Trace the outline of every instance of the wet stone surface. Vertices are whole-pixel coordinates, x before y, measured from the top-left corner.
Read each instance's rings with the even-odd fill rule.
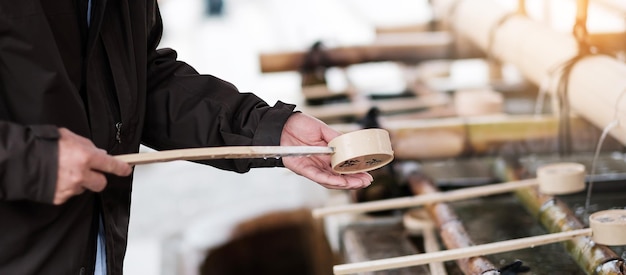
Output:
[[[519,201],[513,195],[504,195],[495,197],[485,198],[452,203],[458,215],[475,244],[481,244],[502,241],[517,238],[536,236],[548,233],[535,218],[530,215]],[[500,253],[486,256],[496,267],[502,267],[519,259],[532,270],[525,274],[585,274],[571,258],[560,242],[537,247]]]
[[[502,241],[510,239],[536,236],[550,233],[535,218],[528,213],[520,201],[512,195],[506,194],[485,198],[481,198],[451,203],[470,236],[475,244],[481,244]],[[531,268],[530,272],[523,274],[586,274],[571,257],[565,249],[561,242],[486,256],[498,268],[520,259],[527,266]],[[594,203],[589,211],[595,211],[614,208],[624,204],[623,194],[608,192],[604,192],[593,195]],[[585,194],[569,195],[558,198],[565,202],[573,212],[579,214],[578,218],[582,220],[582,211],[574,211],[585,205]],[[610,247],[618,256],[623,255],[626,247]]]

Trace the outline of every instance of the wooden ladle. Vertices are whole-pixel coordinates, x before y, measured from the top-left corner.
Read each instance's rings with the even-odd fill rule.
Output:
[[[448,202],[514,191],[514,190],[533,186],[539,186],[540,192],[551,195],[576,193],[585,189],[585,166],[578,163],[556,163],[546,165],[537,169],[537,178],[493,184],[483,186],[466,188],[450,191],[421,195],[358,203],[313,209],[312,215],[318,218],[328,215],[346,213],[360,213],[385,210],[405,208],[440,202]]]
[[[598,244],[612,246],[617,246],[626,245],[626,210],[622,209],[599,211],[590,216],[590,228],[581,229],[549,234],[509,240],[449,250],[376,260],[338,265],[333,266],[334,274],[348,274],[399,268],[466,258],[534,247],[567,240],[578,237],[591,237],[590,240]]]
[[[114,156],[118,159],[134,165],[181,160],[235,159],[246,158],[270,158],[294,156],[308,156],[324,154],[331,155],[331,166],[334,171],[341,174],[349,174],[373,170],[382,167],[393,160],[393,152],[388,132],[383,129],[366,129],[351,132],[338,136],[329,142],[328,147],[320,146],[233,146],[181,149],[120,155]]]

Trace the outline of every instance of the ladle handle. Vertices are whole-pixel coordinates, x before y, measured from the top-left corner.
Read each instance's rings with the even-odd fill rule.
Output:
[[[317,218],[328,215],[346,213],[359,213],[386,210],[412,207],[435,203],[461,200],[478,197],[509,192],[518,189],[538,185],[537,179],[528,179],[526,180],[514,181],[496,184],[492,184],[483,186],[466,188],[451,191],[434,193],[414,196],[389,199],[367,202],[313,209],[311,214]]]
[[[187,149],[166,150],[153,152],[118,155],[114,157],[118,159],[133,165],[180,160],[196,160],[219,159],[261,158],[270,158],[292,156],[305,156],[325,154],[333,154],[335,150],[331,147],[315,146],[225,146],[223,147],[193,148]]]
[[[483,255],[487,255],[516,250],[559,242],[582,236],[592,236],[592,228],[581,229],[530,237],[503,241],[442,251],[376,260],[338,265],[333,266],[334,274],[348,274],[383,270],[414,266],[435,262],[441,262]]]

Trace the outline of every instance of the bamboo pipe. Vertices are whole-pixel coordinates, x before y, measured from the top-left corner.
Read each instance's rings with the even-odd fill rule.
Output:
[[[626,80],[623,75],[626,75],[626,65],[604,55],[582,59],[572,70],[570,74],[569,95],[571,107],[583,115],[592,123],[602,129],[616,120],[619,122],[626,117],[626,101],[622,98],[626,88]],[[626,146],[626,132],[622,122],[610,131],[610,135]]]
[[[578,54],[577,43],[573,35],[556,31],[543,24],[522,16],[512,16],[498,27],[498,22],[510,12],[505,9],[495,0],[467,0],[458,2],[454,11],[455,16],[450,19],[456,31],[467,37],[483,50],[492,49],[491,54],[500,60],[515,65],[527,79],[538,85],[553,78],[555,69]],[[626,114],[626,103],[619,102],[620,96],[626,87],[626,80],[623,76],[626,72],[626,65],[615,59],[604,56],[591,56],[585,58],[576,64],[570,74],[569,93],[569,102],[573,110],[600,128],[605,128],[614,118],[623,118]],[[622,133],[622,127],[616,127],[611,131],[611,135],[622,143],[626,145],[626,135]],[[553,95],[556,91],[556,83],[549,90]],[[491,44],[491,36],[493,30],[493,44]]]
[[[455,10],[455,17],[451,19],[455,29],[485,51],[492,50],[489,54],[504,62],[514,64],[522,73],[526,77],[534,83],[539,84],[553,69],[578,53],[577,42],[572,35],[555,31],[544,24],[521,15],[513,15],[499,25],[501,19],[513,12],[508,10],[495,0],[472,0],[460,2]]]
[[[466,230],[463,224],[459,219],[452,207],[445,203],[428,204],[424,207],[428,212],[439,230],[440,236],[444,244],[448,249],[452,249],[473,246],[475,245]],[[476,257],[457,259],[456,262],[459,268],[466,274],[480,274],[484,275],[491,274],[498,274],[493,263],[486,258],[487,257]],[[433,183],[431,179],[421,174],[416,173],[409,176],[408,182],[412,193],[416,195],[426,195],[439,192]]]
[[[534,116],[530,115],[490,115],[492,116],[462,118],[456,117],[429,119],[386,119],[382,117],[380,121],[381,127],[389,131],[395,153],[395,158],[407,160],[443,159],[471,155],[478,155],[492,152],[503,144],[515,142],[522,142],[533,145],[533,153],[554,152],[556,145],[560,123],[558,117],[551,115]],[[576,135],[572,136],[574,149],[578,152],[590,152],[594,150],[601,132],[598,128],[581,117],[573,116],[570,120],[570,127]],[[360,129],[360,125],[353,123],[351,124],[332,124],[333,128],[341,132],[347,132]],[[605,140],[602,150],[620,148],[621,144],[614,139],[610,138]]]
[[[579,237],[587,237],[592,235],[592,228],[581,229],[543,235],[497,242],[460,248],[435,252],[383,259],[356,263],[337,265],[333,268],[335,274],[349,274],[361,272],[375,271],[427,264],[433,262],[441,262],[478,256],[487,255],[533,247],[564,241]]]
[[[555,140],[558,136],[559,120],[556,116],[508,115],[492,115],[494,116],[458,118],[448,118],[408,121],[388,121],[381,125],[389,131],[392,138],[392,145],[396,152],[396,159],[436,159],[456,157],[466,154],[481,154],[501,144],[517,141],[544,140]],[[579,117],[571,117],[570,122],[572,131],[579,133],[573,137],[576,141],[575,146],[578,151],[592,151],[600,134],[596,127]],[[553,150],[552,147],[543,150]]]

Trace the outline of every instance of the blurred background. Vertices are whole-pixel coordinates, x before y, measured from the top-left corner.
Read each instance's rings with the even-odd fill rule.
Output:
[[[542,69],[523,71],[513,62],[500,62],[495,73],[488,48],[494,45],[471,41],[457,34],[485,28],[480,23],[452,27],[452,12],[437,10],[433,2],[457,2],[441,0],[316,0],[159,0],[164,26],[164,35],[160,46],[176,49],[180,59],[192,65],[202,74],[211,74],[234,84],[240,91],[255,93],[272,105],[278,100],[299,105],[299,109],[314,115],[343,131],[354,130],[377,105],[387,116],[377,121],[387,125],[400,121],[434,120],[467,116],[555,114],[561,111],[553,96],[546,95],[545,104],[536,104],[542,97],[540,84],[551,74]],[[181,161],[140,166],[136,168],[127,255],[124,269],[127,274],[189,275],[194,274],[247,274],[246,270],[234,273],[232,265],[257,265],[255,274],[282,274],[262,272],[271,269],[262,265],[279,266],[290,261],[307,270],[306,274],[328,274],[332,264],[343,262],[341,230],[356,218],[347,214],[325,219],[323,225],[310,218],[309,209],[375,198],[377,194],[360,194],[328,190],[285,169],[275,168],[257,169],[243,175]],[[471,152],[448,145],[445,152],[411,155],[412,150],[428,151],[428,145],[419,148],[419,143],[438,144],[446,139],[434,134],[430,140],[410,142],[410,150],[400,159],[412,159],[395,171],[410,169],[428,170],[438,177],[440,186],[457,186],[497,182],[487,166],[465,161],[487,156],[491,166],[493,157],[523,152],[514,156],[533,165],[546,159],[537,160],[534,149],[554,154],[560,147],[557,136],[542,137],[538,144],[520,146],[514,142]],[[626,5],[620,1],[592,1],[587,11],[586,28],[593,38],[607,45],[615,61],[622,63],[625,41]],[[519,12],[519,3],[525,2],[526,15],[558,34],[570,35],[577,18],[577,0],[530,1],[502,0],[495,6],[477,6],[478,18],[483,11],[489,23],[489,9]],[[311,46],[322,41],[324,49],[359,49],[380,46],[384,54],[364,55],[338,62],[340,66],[317,64],[309,71],[302,73],[303,67],[288,64],[296,58],[279,56],[283,53],[315,54]],[[466,90],[497,92],[496,102],[485,103],[485,110],[466,110],[452,102],[453,97],[460,102]],[[593,141],[574,143],[584,157],[594,150],[608,114],[590,130],[578,133]],[[608,137],[606,148],[622,169],[622,142]],[[499,53],[494,55],[524,59],[529,52],[517,43],[509,46],[519,46],[515,53]],[[549,37],[549,33],[527,37],[529,43]],[[406,189],[380,191],[406,195]],[[315,76],[316,66],[323,66],[322,77]],[[474,97],[494,98],[493,94],[480,93]],[[528,35],[520,32],[504,34],[514,37]],[[338,110],[321,108],[335,104],[339,104]],[[563,48],[563,54],[571,52],[571,44]],[[261,254],[278,254],[258,259]],[[481,41],[490,41],[486,33]],[[293,259],[278,256],[292,254]]]

